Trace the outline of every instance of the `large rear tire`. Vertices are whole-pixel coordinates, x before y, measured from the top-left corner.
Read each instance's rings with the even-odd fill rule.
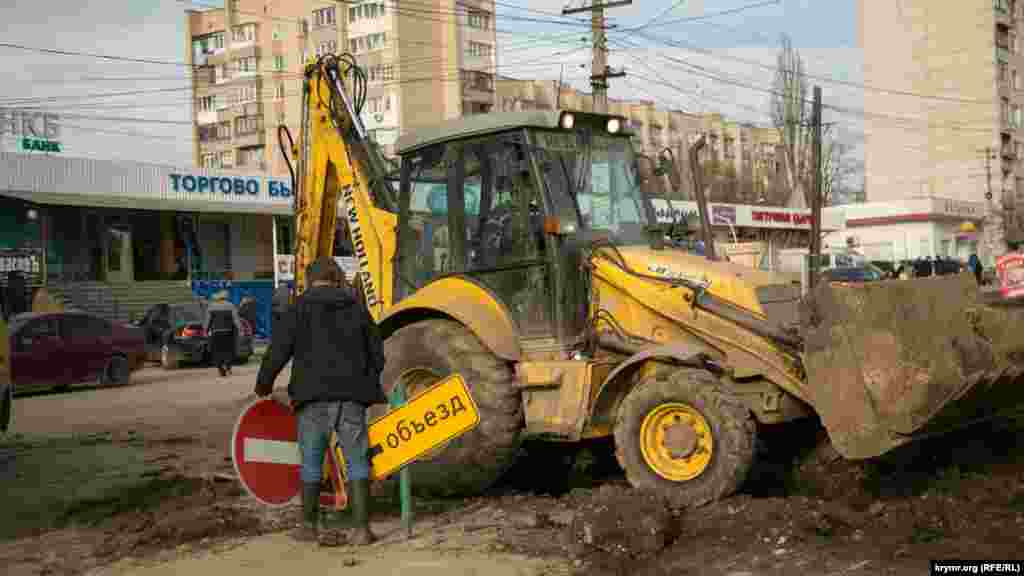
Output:
[[[700,506],[725,497],[737,491],[746,479],[755,458],[756,425],[748,408],[735,395],[728,392],[714,376],[704,370],[682,369],[669,374],[648,377],[631,390],[620,406],[615,427],[616,457],[632,486],[657,492],[678,508]]]
[[[479,494],[494,484],[514,464],[521,442],[521,433],[524,423],[520,396],[512,366],[489,351],[467,328],[453,321],[441,319],[430,319],[406,326],[396,331],[384,344],[386,363],[381,379],[385,391],[389,396],[396,385],[405,385],[407,399],[454,373],[462,374],[481,415],[478,427],[446,445],[429,453],[411,465],[414,491],[423,496],[458,496]],[[383,413],[383,409],[377,407],[370,416]]]

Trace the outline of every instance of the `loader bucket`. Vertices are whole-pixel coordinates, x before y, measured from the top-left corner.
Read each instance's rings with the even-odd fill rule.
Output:
[[[801,313],[809,401],[819,415],[837,451],[847,459],[873,458],[915,439],[955,429],[1024,406],[1024,307],[993,304],[984,299],[972,275],[956,275],[856,284],[821,283],[805,298]]]

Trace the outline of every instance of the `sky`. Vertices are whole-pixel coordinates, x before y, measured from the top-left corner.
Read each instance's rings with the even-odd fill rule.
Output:
[[[189,79],[185,68],[184,9],[223,4],[217,1],[151,0],[34,0],[0,3],[0,21],[8,23],[2,42],[38,48],[85,52],[166,62],[144,63],[105,60],[87,56],[50,54],[0,47],[0,77],[7,79],[0,95],[0,107],[41,108],[61,114],[63,155],[186,165],[191,162]],[[789,34],[811,75],[819,76],[825,104],[860,110],[862,91],[832,81],[860,81],[860,57],[856,36],[856,0],[682,0],[636,0],[630,5],[609,9],[609,63],[628,76],[611,80],[611,97],[653,100],[662,106],[697,112],[717,111],[738,120],[765,124],[780,34]],[[497,0],[498,74],[516,77],[555,80],[559,78],[589,92],[589,18],[586,14],[564,17],[559,0]],[[824,117],[855,135],[862,131],[854,114],[831,114],[827,109]],[[13,150],[13,141],[7,138],[3,149]],[[110,93],[147,92],[113,97]]]

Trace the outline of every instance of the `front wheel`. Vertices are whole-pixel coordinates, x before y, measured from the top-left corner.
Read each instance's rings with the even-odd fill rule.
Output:
[[[695,369],[682,369],[665,376],[652,376],[640,382],[624,399],[619,409],[614,432],[617,459],[633,487],[657,491],[676,507],[700,506],[727,496],[737,491],[745,480],[754,460],[756,440],[756,425],[747,407],[734,395],[723,389],[721,383],[707,371]]]
[[[161,351],[161,366],[166,370],[173,370],[179,367],[180,363],[175,352],[171,350],[167,344],[163,344]]]
[[[100,380],[100,384],[104,386],[115,385],[119,386],[128,384],[130,380],[130,376],[131,372],[129,363],[126,357],[119,355],[115,355],[110,360],[101,375]]]
[[[481,420],[476,428],[425,455],[411,465],[414,490],[423,495],[449,496],[478,494],[492,485],[511,467],[517,456],[524,422],[519,391],[511,365],[488,350],[475,335],[462,325],[451,320],[429,319],[400,328],[384,342],[386,362],[381,381],[385,392],[390,395],[395,386],[403,386],[408,399],[454,373],[462,375],[478,408]]]

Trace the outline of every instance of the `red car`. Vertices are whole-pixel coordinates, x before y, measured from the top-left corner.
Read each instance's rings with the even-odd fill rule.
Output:
[[[26,313],[15,316],[10,323],[11,381],[15,387],[48,387],[67,388],[74,384],[88,381],[106,385],[121,385],[129,382],[132,373],[142,366],[145,355],[145,340],[143,331],[135,327],[110,321],[82,311],[64,311],[43,313]]]

